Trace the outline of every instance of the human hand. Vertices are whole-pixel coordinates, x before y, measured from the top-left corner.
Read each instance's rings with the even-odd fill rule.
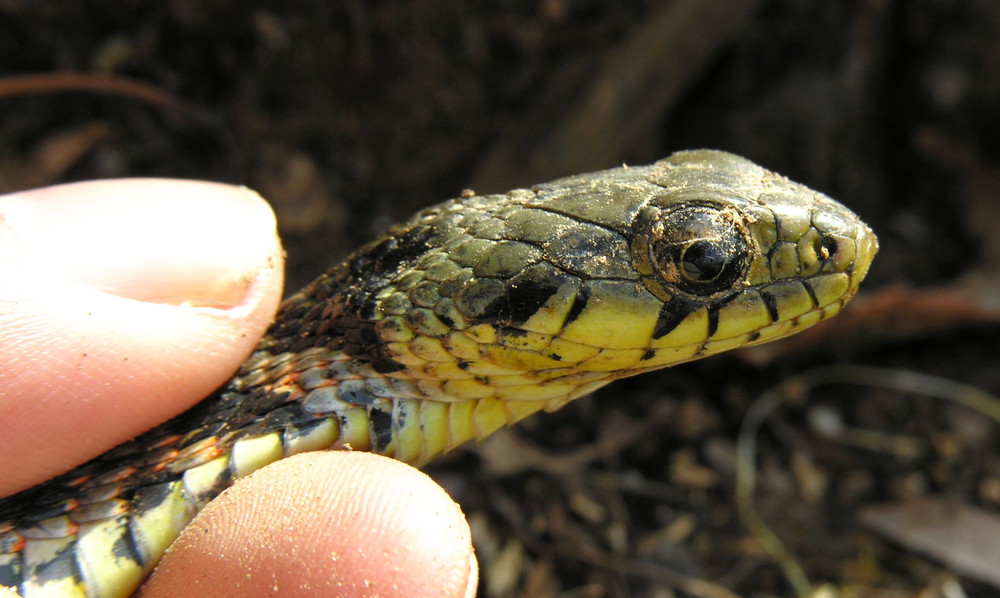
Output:
[[[0,197],[0,438],[0,496],[29,487],[98,454],[189,407],[224,382],[252,350],[279,305],[282,280],[282,256],[269,207],[250,191],[216,184],[157,180],[124,180],[62,186]],[[401,463],[368,454],[333,451],[301,455],[278,462],[241,481],[203,510],[180,536],[143,589],[143,596],[224,595],[291,595],[474,596],[477,576],[468,527],[457,505],[425,475]]]

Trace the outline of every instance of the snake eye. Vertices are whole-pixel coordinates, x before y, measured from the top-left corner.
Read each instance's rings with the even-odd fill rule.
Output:
[[[653,291],[671,295],[678,291],[700,297],[706,297],[731,290],[746,273],[749,261],[750,243],[744,222],[730,210],[719,209],[711,205],[685,205],[672,209],[651,211],[644,214],[646,235],[633,241],[633,251],[637,254],[637,262],[647,264],[650,276],[644,278],[647,286],[654,285]]]

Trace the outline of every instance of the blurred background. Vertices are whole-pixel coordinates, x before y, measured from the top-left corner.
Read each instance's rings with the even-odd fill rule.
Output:
[[[734,506],[736,436],[747,410],[768,387],[825,362],[852,363],[927,373],[995,393],[1000,390],[1000,3],[993,0],[553,0],[476,3],[453,0],[344,0],[333,2],[242,0],[101,1],[0,0],[0,192],[94,178],[149,176],[196,178],[249,185],[273,202],[289,256],[289,290],[295,290],[352,249],[420,207],[456,196],[465,188],[494,193],[581,171],[654,161],[678,149],[708,147],[733,151],[836,198],[861,215],[878,233],[882,248],[856,305],[812,336],[621,382],[556,414],[538,416],[480,446],[463,449],[430,469],[470,515],[483,570],[482,597],[791,596],[787,569],[739,522]],[[760,431],[755,512],[776,531],[810,582],[865,596],[1000,595],[1000,473],[997,424],[979,412],[921,395],[846,383],[817,390],[777,408]]]

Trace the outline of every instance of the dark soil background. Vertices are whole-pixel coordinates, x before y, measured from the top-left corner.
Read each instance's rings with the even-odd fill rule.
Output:
[[[490,193],[591,169],[650,162],[680,148],[709,147],[733,151],[839,199],[860,214],[878,232],[882,248],[857,304],[816,334],[768,350],[723,357],[621,382],[556,414],[538,416],[482,445],[461,451],[430,468],[470,516],[483,571],[481,597],[782,596],[794,594],[781,565],[741,524],[734,509],[735,439],[748,408],[768,387],[825,362],[856,363],[925,373],[1000,393],[1000,3],[994,0],[554,0],[478,3],[453,0],[344,0],[337,2],[242,0],[111,1],[0,0],[0,191],[94,178],[160,176],[216,180],[253,186],[274,203],[289,256],[289,289],[295,289],[392,222],[468,188]],[[864,385],[838,385],[789,402],[769,417],[760,432],[755,510],[783,541],[810,583],[859,596],[1000,596],[1000,466],[997,425],[978,413],[937,399]]]

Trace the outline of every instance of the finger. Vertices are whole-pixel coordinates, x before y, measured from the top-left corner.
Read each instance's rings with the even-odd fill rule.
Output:
[[[144,598],[194,596],[302,596],[461,597],[474,595],[477,573],[469,529],[460,509],[443,490],[422,472],[399,462],[369,453],[333,452],[307,453],[277,462],[238,483],[203,510],[170,549],[143,590]]]
[[[250,190],[217,184],[166,180],[122,180],[73,184],[0,197],[0,382],[0,463],[5,463],[0,482],[0,495],[30,486],[98,454],[185,409],[220,385],[245,359],[270,320],[280,299],[283,263],[273,215],[266,203]]]

